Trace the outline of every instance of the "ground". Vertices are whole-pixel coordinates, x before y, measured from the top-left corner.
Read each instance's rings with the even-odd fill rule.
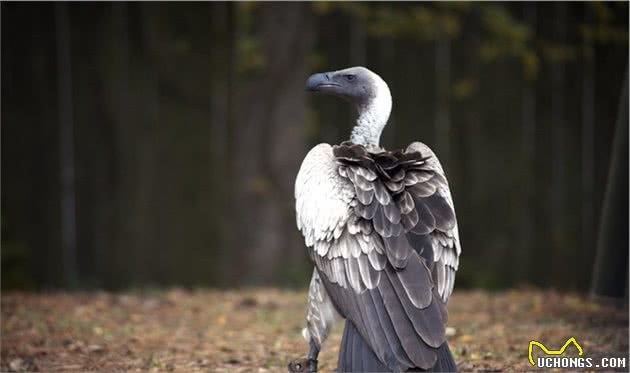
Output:
[[[0,371],[176,371],[181,372],[214,371],[285,371],[288,361],[306,354],[307,346],[300,334],[303,320],[305,292],[268,289],[253,289],[238,291],[186,290],[175,289],[162,291],[119,293],[2,293],[1,353]],[[477,291],[456,291],[449,305],[449,342],[461,371],[511,371],[534,370],[528,360],[528,347],[530,339],[539,341],[551,349],[558,349],[571,337],[575,337],[584,350],[584,356],[622,355],[628,351],[628,309],[590,303],[584,297],[547,291],[522,290],[496,293]],[[329,371],[335,368],[341,329],[338,325],[320,355],[320,370]],[[566,352],[574,357],[576,349],[569,346]],[[540,350],[535,346],[534,355],[540,355]]]

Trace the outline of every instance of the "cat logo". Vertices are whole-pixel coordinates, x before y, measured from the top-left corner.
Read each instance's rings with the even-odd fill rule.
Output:
[[[563,354],[568,345],[572,343],[574,344],[578,351],[578,353],[581,357],[583,354],[583,349],[579,344],[574,337],[570,337],[565,343],[559,350],[550,350],[545,346],[541,343],[533,340],[529,342],[528,354],[529,360],[532,366],[537,366],[532,356],[533,345],[535,345],[541,348],[544,353],[548,355],[559,355]]]

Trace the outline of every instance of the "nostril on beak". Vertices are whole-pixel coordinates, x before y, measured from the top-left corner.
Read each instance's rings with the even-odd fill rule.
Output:
[[[327,80],[328,80],[332,79],[330,77],[330,73],[325,73],[325,76]]]

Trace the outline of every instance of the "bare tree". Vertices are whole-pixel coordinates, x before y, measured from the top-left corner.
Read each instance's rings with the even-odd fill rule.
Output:
[[[561,262],[561,253],[566,250],[567,240],[567,224],[566,220],[569,215],[565,214],[566,202],[567,158],[566,133],[565,94],[565,68],[564,61],[555,61],[551,70],[551,125],[552,129],[551,140],[552,179],[551,184],[550,202],[551,209],[550,214],[551,218],[553,250],[551,257],[552,266],[558,266]],[[553,23],[556,42],[561,43],[566,42],[567,19],[567,3],[556,3],[554,13],[556,15]],[[561,271],[554,271],[559,276]]]
[[[526,180],[536,180],[535,170],[536,171],[535,163],[537,115],[536,98],[536,80],[526,76],[522,79],[521,102],[521,155],[523,171]],[[536,247],[535,220],[534,212],[535,206],[535,193],[534,186],[523,189],[524,194],[523,199],[520,229],[520,242],[521,246],[518,257],[518,262],[524,264],[517,269],[523,278],[526,277],[523,272],[528,269],[531,262],[531,250]],[[534,3],[523,3],[524,7],[524,15],[525,21],[531,32],[531,38],[535,39],[536,35],[537,19],[537,5]]]
[[[237,213],[230,230],[233,241],[231,246],[232,268],[242,268],[242,271],[233,271],[232,275],[245,282],[267,282],[279,277],[279,272],[295,270],[295,265],[306,258],[296,230],[287,228],[295,225],[293,209],[293,182],[305,150],[305,97],[303,79],[307,74],[307,57],[312,37],[310,4],[293,3],[288,5],[269,4],[256,10],[260,19],[259,42],[265,57],[265,74],[251,72],[247,81],[237,78],[235,127],[233,147],[229,149],[234,175],[230,182],[230,207]]]
[[[451,129],[450,106],[449,108],[451,89],[451,41],[445,30],[438,30],[436,35],[435,46],[436,101],[435,124],[436,148],[442,162],[448,170],[450,163],[450,133]]]
[[[77,226],[76,209],[75,176],[74,136],[72,85],[71,46],[68,7],[68,3],[56,3],[55,8],[55,13],[57,44],[58,98],[60,163],[61,196],[61,229],[63,262],[66,286],[73,287],[77,285],[78,277],[77,262]]]
[[[607,183],[598,236],[597,251],[591,288],[591,294],[597,298],[625,298],[626,302],[628,298],[628,197],[628,180],[629,176],[628,157],[628,114],[628,69],[624,81],[620,98]]]
[[[594,214],[594,207],[595,201],[594,188],[595,174],[594,170],[595,152],[595,81],[594,48],[590,40],[585,37],[582,47],[582,84],[581,107],[581,200],[582,207],[581,216],[582,249],[578,257],[584,258],[585,254],[593,249],[596,243],[595,240],[596,220]],[[584,259],[579,261],[580,266],[586,264]]]

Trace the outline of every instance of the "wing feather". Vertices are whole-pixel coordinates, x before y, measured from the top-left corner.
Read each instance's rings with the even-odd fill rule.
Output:
[[[420,348],[424,342],[420,340],[419,336],[416,332],[401,302],[401,299],[395,290],[390,281],[383,281],[379,289],[384,301],[385,307],[393,326],[395,332],[398,337],[405,352],[415,366],[422,367],[432,367],[437,359],[437,355],[428,348]]]

